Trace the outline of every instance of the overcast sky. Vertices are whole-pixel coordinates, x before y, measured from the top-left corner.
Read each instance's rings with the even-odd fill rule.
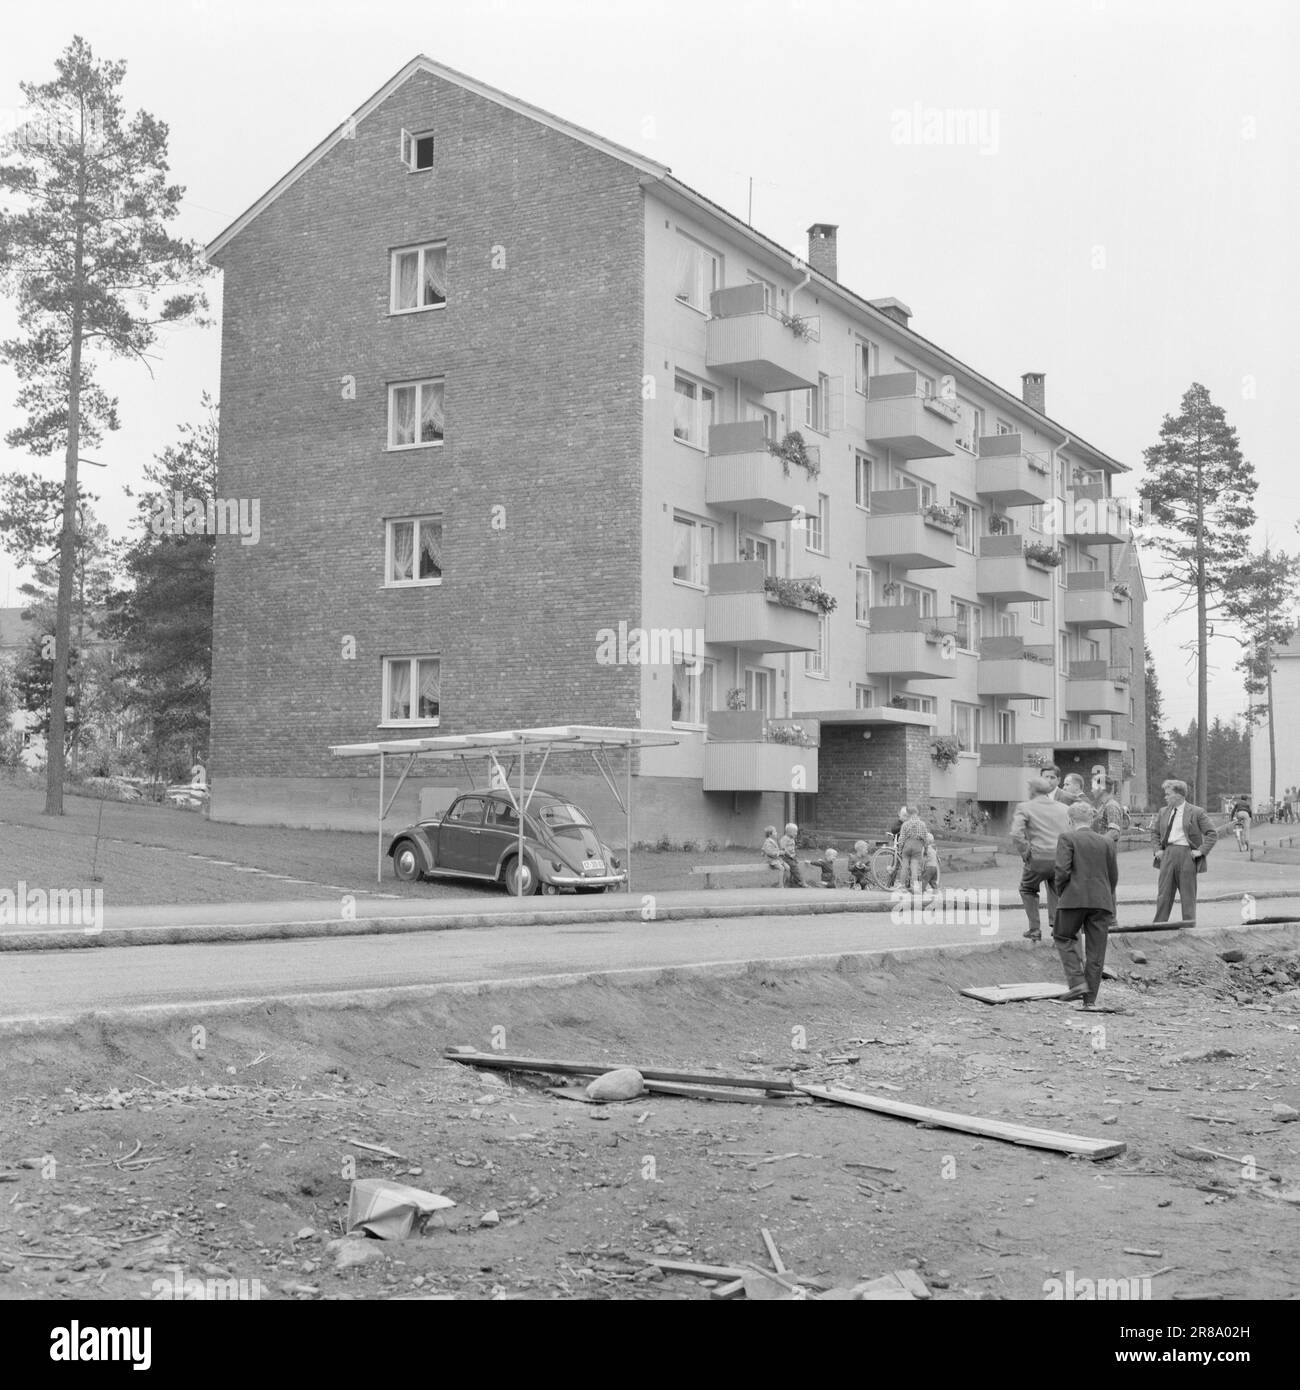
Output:
[[[418,52],[664,162],[683,180],[744,218],[753,178],[753,225],[797,252],[812,221],[839,223],[839,279],[865,297],[897,296],[913,308],[915,329],[1016,392],[1022,371],[1046,372],[1048,413],[1134,470],[1192,381],[1203,382],[1226,412],[1260,478],[1258,541],[1299,549],[1300,477],[1288,420],[1296,407],[1298,121],[1295,100],[1300,8],[1289,0],[907,0],[658,0],[654,5],[553,0],[477,0],[467,3],[246,0],[56,0],[9,10],[0,61],[0,115],[12,119],[21,80],[45,81],[75,32],[102,57],[127,61],[126,109],[145,108],[170,126],[172,176],[188,188],[178,232],[207,243]],[[114,363],[101,377],[120,396],[123,427],[92,454],[109,467],[85,469],[105,520],[119,530],[133,513],[121,490],[219,387],[219,329],[173,332],[153,373]],[[1169,619],[1174,600],[1157,592],[1149,559],[1147,627],[1170,721],[1182,727],[1195,713],[1195,676],[1179,646],[1194,635],[1191,617]],[[1215,642],[1210,713],[1230,717],[1243,705],[1233,643]],[[936,145],[904,140],[931,111],[976,113],[975,141]],[[13,374],[0,367],[0,435],[17,423]],[[62,475],[62,460],[34,461],[0,447],[0,466]],[[0,551],[0,600],[9,601],[20,576]],[[0,305],[0,333],[12,333],[12,315]],[[220,275],[210,291],[219,313]]]

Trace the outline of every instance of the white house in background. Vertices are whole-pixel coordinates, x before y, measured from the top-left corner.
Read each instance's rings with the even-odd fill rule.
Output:
[[[12,671],[30,639],[34,624],[22,617],[22,607],[2,607],[0,611],[0,663]],[[20,734],[23,740],[22,764],[31,770],[43,765],[46,754],[46,741],[44,735],[37,733],[32,727],[36,722],[36,716],[29,711],[18,709],[12,712],[9,721],[9,731]]]
[[[1274,647],[1273,698],[1274,715],[1273,726],[1276,743],[1276,796],[1280,801],[1289,787],[1300,786],[1300,741],[1295,736],[1300,724],[1300,633],[1293,633],[1290,642]],[[1262,722],[1253,729],[1251,739],[1251,801],[1256,808],[1270,796],[1270,745],[1268,722]]]

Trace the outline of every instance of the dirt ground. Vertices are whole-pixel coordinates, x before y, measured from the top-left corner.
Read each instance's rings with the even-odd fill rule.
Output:
[[[644,1257],[767,1265],[759,1228],[768,1227],[790,1271],[837,1286],[912,1266],[940,1299],[1043,1299],[1050,1280],[1150,1278],[1150,1298],[1287,1298],[1300,1294],[1300,1127],[1274,1106],[1300,1106],[1300,936],[1280,928],[1243,938],[1142,940],[1149,964],[1134,964],[1129,943],[1112,944],[1103,1014],[1049,1002],[989,1007],[958,995],[963,985],[1058,979],[1055,956],[1017,944],[965,956],[895,958],[834,973],[761,968],[730,982],[682,976],[654,986],[512,990],[363,1013],[262,1009],[241,1019],[183,1019],[164,1031],[87,1028],[76,1035],[5,1042],[0,1064],[0,1298],[134,1298],[168,1297],[178,1280],[236,1279],[264,1299],[419,1297],[648,1300],[708,1298],[708,1284],[693,1276],[649,1273]],[[497,1044],[512,1054],[769,1075],[840,1084],[937,1107],[1125,1142],[1123,1155],[1096,1163],[821,1103],[761,1107],[654,1096],[597,1108],[549,1096],[543,1078],[480,1073],[442,1059],[447,1046]],[[341,1240],[352,1176],[390,1178],[453,1198],[456,1205],[404,1241]],[[1226,1055],[1178,1062],[1178,1054],[1210,1047]],[[1217,955],[1235,944],[1246,958],[1230,966]],[[349,1141],[392,1149],[396,1160]]]

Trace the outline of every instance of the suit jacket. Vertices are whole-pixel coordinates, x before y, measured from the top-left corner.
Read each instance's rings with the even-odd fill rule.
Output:
[[[1060,908],[1088,908],[1115,911],[1114,891],[1118,877],[1115,845],[1109,838],[1087,827],[1077,827],[1062,833],[1057,845],[1054,873],[1054,884]]]
[[[1203,848],[1204,854],[1196,860],[1196,873],[1205,872],[1207,856],[1217,840],[1217,833],[1204,809],[1185,801],[1184,806],[1184,830],[1191,849]],[[1152,839],[1154,853],[1161,853],[1164,847],[1164,842],[1175,808],[1165,806],[1159,813],[1153,826]]]

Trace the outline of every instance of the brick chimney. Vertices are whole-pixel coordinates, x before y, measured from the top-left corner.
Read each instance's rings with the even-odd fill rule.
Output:
[[[868,301],[871,306],[907,328],[912,314],[911,308],[898,299],[890,297],[877,299]]]
[[[837,224],[819,224],[808,227],[808,263],[814,270],[832,280],[837,282]]]
[[[1027,373],[1022,375],[1022,399],[1025,404],[1042,414],[1046,414],[1045,405],[1045,373]]]

